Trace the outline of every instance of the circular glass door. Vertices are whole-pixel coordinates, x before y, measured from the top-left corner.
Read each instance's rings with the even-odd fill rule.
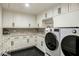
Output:
[[[78,46],[79,44],[79,36],[73,35],[69,35],[65,37],[64,37],[61,43],[61,47],[62,51],[63,52],[65,56],[75,56],[79,55],[79,50],[78,52],[79,48]]]
[[[49,32],[49,33],[46,34],[45,38],[45,42],[48,49],[53,51],[54,49],[55,51],[58,46],[58,42],[56,38],[55,34]]]

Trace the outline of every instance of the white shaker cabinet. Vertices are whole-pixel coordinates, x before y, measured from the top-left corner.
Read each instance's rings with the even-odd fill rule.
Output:
[[[6,11],[3,11],[3,27],[6,28],[13,28],[13,27],[14,23],[13,25],[14,21],[14,14],[10,12]]]
[[[35,46],[35,36],[30,36],[30,46]]]
[[[2,8],[0,6],[0,54],[2,51],[2,47],[3,49],[2,44],[3,40],[2,39]]]
[[[19,14],[15,14],[14,22],[15,24],[15,28],[24,28],[28,27],[27,21],[24,17],[24,16]]]
[[[15,38],[11,40],[13,43],[12,47],[11,48],[12,50],[16,50],[26,48],[27,46],[27,42],[26,38],[25,38],[21,36],[15,36],[17,37],[13,37]]]
[[[1,42],[2,30],[2,9],[0,7],[0,42]]]
[[[65,14],[78,11],[79,9],[79,3],[66,3],[64,4],[65,3],[61,4],[61,14]]]
[[[68,3],[64,4],[65,3],[61,4],[61,14],[65,14],[69,12],[70,7]]]
[[[33,43],[35,43],[34,39],[32,37],[26,36],[7,36],[5,37],[4,38],[3,51],[5,52],[6,50],[6,52],[10,51],[17,50],[30,47],[36,45]]]
[[[70,12],[74,12],[79,11],[79,3],[73,3],[69,4],[70,6]]]
[[[6,51],[11,51],[11,38],[9,36],[5,36],[4,38],[3,36],[3,41],[4,39],[3,44],[4,42],[3,47],[3,51],[6,52],[4,51],[8,52]]]
[[[43,38],[39,37],[37,37],[37,42],[36,47],[40,49],[41,51],[45,52],[44,40]]]
[[[31,28],[36,27],[36,21],[35,16],[22,13],[13,12],[11,11],[3,10],[3,27],[6,28],[26,28],[33,27]]]
[[[13,42],[13,46],[11,46],[11,49],[15,50],[27,48],[33,46],[32,42],[34,41],[30,41],[32,40],[27,36],[16,36],[15,38],[11,40]]]
[[[35,17],[30,15],[22,14],[15,14],[14,22],[15,24],[15,28],[31,28],[36,27],[36,24]]]
[[[53,9],[51,9],[46,12],[47,14],[47,18],[46,16],[47,19],[53,17]]]

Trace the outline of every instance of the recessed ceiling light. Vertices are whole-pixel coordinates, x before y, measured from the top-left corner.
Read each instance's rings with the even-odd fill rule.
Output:
[[[27,3],[24,5],[27,7],[31,6]]]

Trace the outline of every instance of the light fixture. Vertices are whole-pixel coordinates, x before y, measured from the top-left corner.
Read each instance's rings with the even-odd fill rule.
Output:
[[[27,3],[24,5],[27,7],[31,6]]]

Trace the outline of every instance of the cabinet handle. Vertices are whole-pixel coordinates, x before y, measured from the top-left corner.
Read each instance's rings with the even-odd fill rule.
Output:
[[[17,39],[18,39],[18,37],[14,38]]]
[[[43,41],[41,41],[41,46],[43,46]]]
[[[29,24],[29,28],[31,25],[32,24]]]
[[[25,38],[27,37],[22,37]]]
[[[29,39],[27,39],[27,43],[29,43]]]
[[[14,41],[11,41],[11,46],[15,45],[14,44]]]
[[[58,14],[61,14],[61,8],[58,8]]]
[[[39,23],[38,26],[39,28]]]
[[[45,18],[47,18],[47,13],[45,13]]]
[[[12,24],[13,28],[15,25],[14,21]]]

